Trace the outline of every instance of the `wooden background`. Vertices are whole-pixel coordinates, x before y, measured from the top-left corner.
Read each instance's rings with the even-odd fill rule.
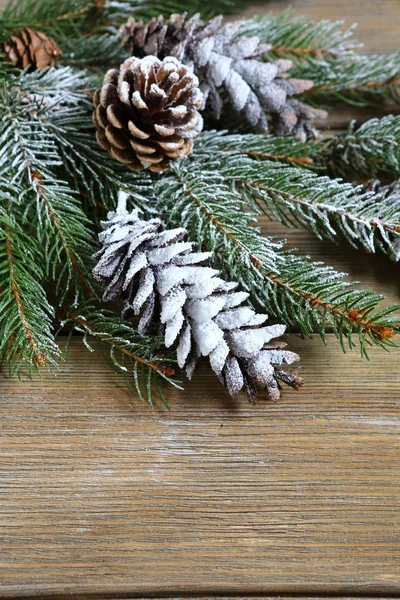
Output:
[[[128,395],[122,380],[105,366],[99,353],[89,354],[77,339],[72,344],[69,360],[56,378],[19,382],[0,375],[0,596],[112,597],[253,596],[400,596],[400,379],[399,354],[372,350],[370,364],[355,353],[344,356],[331,335],[326,349],[318,338],[305,341],[294,335],[289,338],[290,346],[302,355],[302,372],[308,385],[299,393],[286,390],[279,404],[261,403],[253,409],[244,397],[232,402],[205,365],[183,392],[169,393],[172,409],[169,413],[160,403],[153,411]],[[400,0],[293,0],[296,11],[314,18],[345,18],[347,24],[359,21],[358,36],[368,51],[386,52],[399,49]],[[290,245],[332,264],[395,301],[400,301],[399,267],[382,258],[317,241],[308,234],[265,222],[265,231],[290,240]],[[329,125],[336,129],[346,124],[352,111],[341,107],[330,116]],[[246,14],[283,9],[288,3],[277,1],[250,7]],[[370,112],[356,113],[366,120]]]

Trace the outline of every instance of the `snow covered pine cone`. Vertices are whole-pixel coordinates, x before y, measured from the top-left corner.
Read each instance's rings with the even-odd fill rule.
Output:
[[[198,78],[174,57],[166,57],[162,61],[153,55],[141,59],[133,57],[125,61],[118,70],[114,69],[108,71],[103,80],[102,88],[95,92],[93,119],[97,129],[97,142],[116,159],[135,171],[146,169],[155,172],[168,171],[170,160],[186,156],[192,152],[193,139],[199,134],[203,126],[203,121],[198,109],[202,106],[203,97],[198,85]]]
[[[138,329],[142,334],[153,324],[162,327],[165,344],[168,348],[177,343],[177,360],[180,367],[186,367],[187,377],[191,377],[200,356],[208,356],[212,368],[233,398],[244,387],[251,403],[257,402],[257,387],[266,389],[270,399],[277,400],[280,396],[278,381],[282,381],[297,390],[304,381],[294,373],[285,370],[285,366],[298,360],[298,355],[283,349],[287,344],[273,338],[283,335],[285,325],[264,326],[267,315],[257,313],[245,303],[249,293],[236,290],[238,283],[221,280],[218,270],[202,265],[212,254],[207,252],[192,252],[193,242],[184,241],[187,231],[183,228],[159,231],[162,225],[160,219],[140,220],[137,208],[129,212],[126,207],[127,194],[120,192],[117,211],[108,213],[108,220],[102,223],[103,232],[98,235],[103,248],[94,257],[99,260],[93,271],[95,278],[105,285],[104,300],[111,300],[122,297],[125,301],[123,315],[140,314]]]
[[[265,62],[270,46],[260,43],[258,37],[245,37],[238,34],[243,22],[239,20],[222,25],[223,16],[219,16],[205,23],[201,21],[198,14],[187,20],[185,14],[173,14],[166,22],[162,16],[154,18],[149,23],[137,22],[132,16],[121,29],[122,44],[134,55],[141,57],[151,54],[162,58],[172,55],[192,69],[199,78],[202,90],[214,117],[220,119],[224,106],[224,98],[227,97],[234,109],[242,112],[251,126],[262,132],[268,131],[267,114],[271,120],[274,130],[279,135],[290,133],[303,140],[310,134],[316,135],[317,131],[311,122],[314,117],[325,118],[328,114],[322,110],[314,109],[292,97],[309,89],[314,85],[311,80],[287,78],[287,72],[292,66],[291,61],[282,59]]]
[[[377,196],[377,201],[383,203],[387,206],[392,205],[393,207],[400,206],[400,178],[388,184],[382,184],[382,182],[376,179],[371,179],[364,184],[364,191],[369,192],[374,192]],[[393,234],[397,236],[392,239],[392,250],[389,256],[392,260],[396,262],[400,261],[400,235]]]
[[[5,59],[21,69],[25,69],[29,64],[33,69],[42,70],[46,68],[55,66],[56,58],[62,55],[62,51],[57,45],[54,39],[41,32],[34,31],[30,28],[26,28],[21,30],[18,34],[13,35],[4,43],[3,48],[5,55]]]

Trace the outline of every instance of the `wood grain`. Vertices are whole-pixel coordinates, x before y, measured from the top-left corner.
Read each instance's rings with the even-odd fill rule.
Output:
[[[353,353],[345,361],[336,341],[332,339],[327,351],[318,340],[304,341],[292,335],[290,346],[302,352],[302,370],[308,386],[300,393],[286,391],[281,402],[250,407],[243,398],[231,402],[205,364],[185,393],[169,394],[172,408],[170,413],[159,402],[154,411],[130,398],[122,381],[105,366],[98,354],[90,355],[77,339],[72,343],[70,359],[55,381],[48,375],[41,381],[22,381],[19,385],[4,376],[2,383],[0,458],[2,477],[1,497],[2,509],[2,594],[113,593],[134,595],[240,593],[400,593],[400,486],[399,479],[400,457],[400,375],[397,363],[378,350],[372,351],[373,367]]]
[[[289,346],[302,355],[301,370],[308,384],[299,394],[286,389],[280,403],[261,402],[255,409],[242,398],[232,402],[204,363],[192,382],[185,384],[185,391],[168,391],[172,411],[168,412],[159,401],[153,411],[129,396],[122,379],[105,366],[98,350],[90,355],[77,338],[72,343],[69,358],[56,378],[46,374],[42,380],[13,380],[0,373],[0,597],[102,597],[259,597],[365,597],[400,596],[400,380],[399,355],[372,348],[370,363],[353,353],[344,356],[332,335],[326,348],[318,338],[305,341],[294,335],[288,337]],[[263,219],[263,232],[280,238],[289,237],[289,245],[345,271],[369,287],[388,295],[388,301],[400,301],[399,267],[380,257],[319,241],[303,230],[292,231]],[[398,50],[400,7],[399,0],[322,0],[292,0],[296,12],[316,18],[345,18],[347,23],[359,21],[358,37],[370,52]],[[341,107],[330,116],[329,127],[343,127],[354,114],[364,120],[373,114]],[[282,10],[288,3],[279,0],[249,7],[247,14]]]

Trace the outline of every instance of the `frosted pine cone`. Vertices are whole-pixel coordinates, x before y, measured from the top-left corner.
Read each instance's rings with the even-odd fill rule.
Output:
[[[286,73],[293,64],[288,60],[278,60],[264,63],[269,47],[260,43],[257,37],[248,38],[238,35],[242,21],[230,22],[222,26],[222,15],[205,23],[196,15],[189,19],[184,15],[173,15],[166,21],[160,16],[146,24],[130,18],[125,26],[121,27],[122,44],[135,56],[145,56],[149,51],[162,58],[167,55],[171,55],[190,67],[199,78],[202,90],[215,117],[219,119],[224,108],[225,96],[230,101],[230,105],[237,111],[242,111],[249,123],[259,131],[268,131],[267,115],[271,121],[275,132],[280,135],[291,133],[304,140],[308,135],[317,133],[311,122],[314,117],[324,118],[328,114],[324,111],[315,109],[292,98],[314,86],[312,81],[288,78]]]
[[[376,201],[385,205],[385,208],[393,206],[393,209],[400,206],[400,178],[388,184],[383,184],[378,179],[372,179],[364,184],[364,190],[368,192],[374,192],[376,195]],[[391,259],[396,262],[400,261],[400,232],[397,234],[392,234],[396,237],[392,237],[390,247],[391,247],[391,251],[389,255]],[[387,240],[385,240],[386,244]]]
[[[97,142],[116,159],[132,170],[139,171],[146,168],[154,172],[165,172],[169,167],[170,160],[188,155],[192,152],[193,139],[202,131],[203,121],[198,110],[202,104],[203,97],[198,87],[198,78],[174,57],[167,57],[162,61],[152,55],[141,59],[133,57],[125,61],[118,70],[114,69],[108,71],[104,78],[102,88],[96,91],[94,98],[95,111],[93,117],[97,130]]]
[[[6,60],[23,69],[31,65],[32,69],[42,70],[48,67],[54,67],[57,57],[62,56],[62,51],[57,45],[54,39],[41,32],[37,32],[29,28],[25,28],[15,35],[12,35],[9,40],[4,43],[4,51]]]
[[[143,334],[152,324],[161,325],[166,347],[177,344],[177,358],[180,368],[186,367],[186,373],[190,379],[199,356],[208,356],[212,368],[233,397],[244,387],[251,402],[257,402],[257,388],[266,389],[271,400],[277,400],[280,396],[278,381],[282,381],[297,390],[304,382],[295,374],[285,370],[285,366],[299,360],[297,354],[283,349],[286,344],[274,339],[284,333],[285,325],[264,326],[267,315],[257,313],[245,303],[249,294],[236,290],[238,283],[221,280],[217,270],[202,265],[212,253],[192,251],[193,243],[184,241],[186,230],[181,228],[159,232],[162,224],[159,219],[141,220],[136,209],[129,213],[126,208],[127,195],[121,192],[117,211],[108,213],[108,221],[101,223],[104,231],[98,236],[103,248],[94,256],[99,260],[93,272],[96,279],[105,284],[104,299],[111,300],[121,297],[125,300],[124,316],[132,312],[140,317],[138,328]]]

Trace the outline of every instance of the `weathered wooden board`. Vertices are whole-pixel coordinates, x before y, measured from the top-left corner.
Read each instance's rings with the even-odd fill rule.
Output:
[[[76,593],[174,594],[253,593],[400,593],[400,419],[400,376],[398,363],[381,351],[371,351],[372,365],[352,353],[345,360],[334,339],[326,350],[317,339],[306,342],[292,335],[290,345],[302,352],[303,372],[308,384],[301,393],[286,391],[281,402],[250,407],[243,398],[232,402],[207,368],[202,368],[185,392],[170,393],[171,413],[159,403],[154,411],[130,398],[121,380],[104,365],[99,355],[90,355],[77,340],[72,343],[70,359],[55,382],[50,376],[34,382],[24,381],[17,385],[5,376],[1,382],[0,424],[1,504],[1,591],[2,595]]]
[[[287,338],[292,348],[302,354],[302,373],[308,384],[299,394],[286,389],[281,402],[250,407],[245,398],[232,402],[204,364],[184,392],[172,391],[168,394],[172,408],[169,413],[160,401],[153,411],[130,397],[121,378],[106,367],[98,351],[90,355],[76,339],[72,344],[69,359],[56,379],[46,374],[41,380],[19,382],[0,375],[0,596],[140,597],[301,595],[400,596],[400,382],[399,355],[371,349],[371,363],[360,359],[356,352],[345,356],[331,335],[326,349],[318,338],[305,341],[294,335]],[[345,18],[348,23],[359,21],[358,37],[371,52],[397,50],[400,24],[399,0],[337,1],[293,0],[294,9],[315,18]],[[390,301],[400,301],[399,267],[383,258],[320,242],[304,231],[290,231],[265,219],[262,230],[279,238],[288,237],[290,245],[346,271],[364,284],[388,295]],[[353,112],[342,108],[329,118],[330,127],[342,127]],[[248,14],[284,8],[288,2],[273,1],[249,8]],[[365,111],[363,120],[373,114]]]

